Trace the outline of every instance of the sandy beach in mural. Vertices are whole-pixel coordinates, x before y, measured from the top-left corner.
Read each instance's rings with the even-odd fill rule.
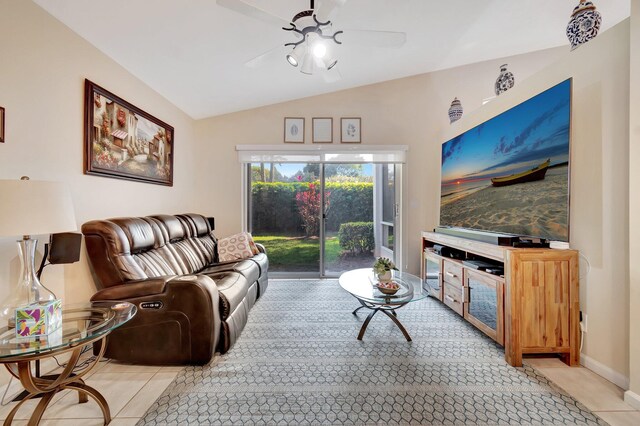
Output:
[[[454,197],[441,205],[441,222],[453,226],[478,229],[491,229],[492,231],[526,235],[544,235],[551,239],[566,240],[568,229],[567,217],[568,167],[564,165],[549,169],[544,180],[501,187],[488,186],[462,197]]]

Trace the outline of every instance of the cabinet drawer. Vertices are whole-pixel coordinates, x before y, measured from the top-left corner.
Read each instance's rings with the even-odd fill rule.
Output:
[[[452,284],[445,282],[444,285],[444,293],[443,302],[457,313],[460,315],[463,315],[463,302],[462,295],[463,297],[463,292],[462,288]]]
[[[454,284],[460,287],[462,286],[462,274],[463,269],[461,264],[447,260],[444,260],[443,265],[444,272],[443,275],[443,280],[449,283]]]

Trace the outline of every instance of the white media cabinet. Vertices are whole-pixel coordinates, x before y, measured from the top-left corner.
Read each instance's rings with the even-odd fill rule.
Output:
[[[572,366],[579,365],[579,285],[578,252],[574,250],[562,250],[539,248],[515,248],[490,244],[432,232],[422,232],[422,245],[421,277],[425,286],[433,297],[438,299],[505,348],[505,359],[511,366],[521,366],[523,354],[559,354],[565,363]],[[504,266],[504,275],[493,275],[463,264],[463,259],[474,259],[492,261]],[[456,250],[461,259],[440,256],[433,250],[434,244]]]

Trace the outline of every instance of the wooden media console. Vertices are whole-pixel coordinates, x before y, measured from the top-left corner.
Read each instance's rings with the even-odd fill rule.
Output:
[[[479,242],[459,237],[430,232],[422,232],[422,245],[421,277],[425,286],[433,296],[452,309],[505,348],[505,359],[511,366],[521,366],[523,354],[559,354],[564,362],[572,366],[579,365],[580,330],[579,325],[579,276],[577,251],[539,248],[515,248]],[[504,273],[499,275],[486,273],[463,261],[484,261],[495,264],[497,269],[504,268]],[[457,258],[439,256],[434,249],[435,245],[444,246]]]

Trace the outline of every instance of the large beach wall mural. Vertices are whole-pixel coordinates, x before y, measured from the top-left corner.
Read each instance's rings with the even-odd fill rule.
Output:
[[[571,80],[569,79],[443,144],[442,149],[442,170],[440,226],[451,226],[538,237],[561,241],[569,241],[569,219],[569,159]]]

